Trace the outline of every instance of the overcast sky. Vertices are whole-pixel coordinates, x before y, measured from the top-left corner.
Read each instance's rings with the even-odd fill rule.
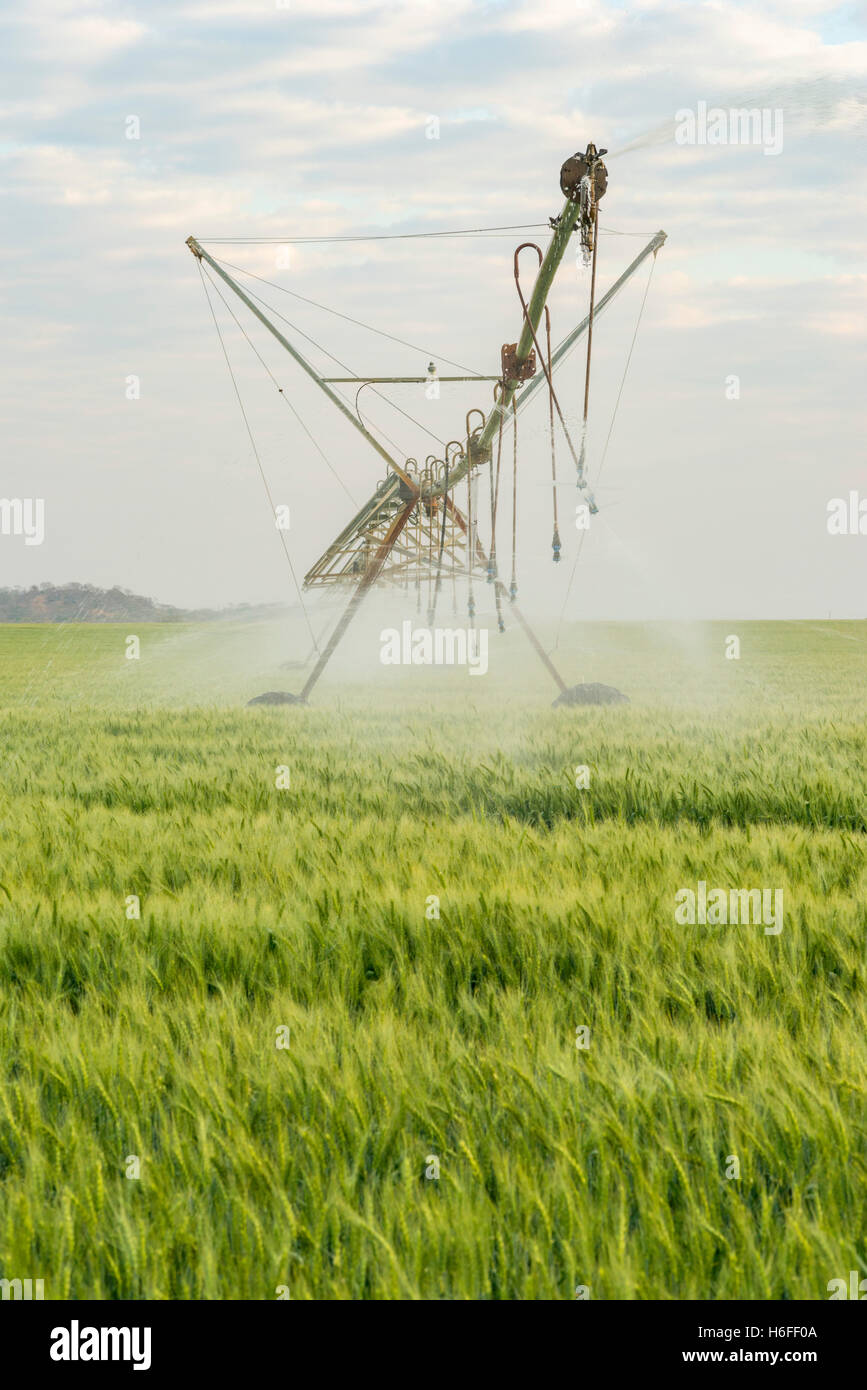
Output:
[[[77,581],[123,586],[181,606],[292,599],[292,581],[186,238],[286,238],[286,243],[207,246],[236,265],[419,346],[416,351],[362,331],[269,287],[248,282],[295,325],[357,373],[423,373],[431,356],[491,374],[521,326],[510,261],[522,235],[547,243],[545,223],[560,210],[559,165],[591,139],[615,153],[601,215],[600,293],[660,227],[670,238],[658,257],[598,487],[599,507],[570,587],[571,618],[865,616],[867,535],[828,535],[827,502],[855,491],[866,501],[865,414],[867,7],[800,0],[700,4],[579,0],[210,0],[206,3],[95,4],[39,1],[6,9],[0,48],[2,497],[45,499],[44,543],[0,534],[0,584]],[[215,302],[273,498],[291,506],[290,557],[302,575],[383,476],[383,464],[238,304],[233,307],[340,478],[330,472],[219,301]],[[531,608],[561,608],[576,552],[574,468],[560,443],[562,565],[553,567],[543,393],[521,418],[519,577]],[[364,391],[361,410],[407,454],[422,458],[462,432],[466,410],[489,404],[489,387],[445,386],[436,404],[416,386],[390,392],[416,424]],[[590,411],[589,473],[596,480],[647,279],[647,263],[597,324]],[[747,101],[778,122],[776,144],[678,144],[676,113]],[[290,238],[486,227],[539,223],[538,232],[485,238],[290,245]],[[550,298],[555,342],[586,312],[588,272],[567,257]],[[580,419],[584,352],[564,365],[558,387],[570,423]],[[301,336],[296,340],[320,370],[335,364]],[[127,400],[129,377],[139,378],[140,398]],[[499,553],[508,561],[508,510]]]

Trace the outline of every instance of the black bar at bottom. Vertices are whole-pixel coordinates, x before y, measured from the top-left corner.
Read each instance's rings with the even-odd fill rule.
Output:
[[[187,1375],[214,1374],[222,1384],[240,1373],[266,1379],[280,1369],[287,1379],[318,1372],[333,1377],[343,1365],[389,1385],[399,1378],[431,1380],[436,1371],[452,1377],[460,1365],[462,1383],[477,1370],[488,1382],[501,1357],[509,1357],[509,1370],[516,1375],[515,1353],[523,1353],[536,1380],[552,1379],[554,1367],[610,1372],[617,1380],[627,1373],[666,1377],[676,1370],[700,1376],[709,1368],[809,1369],[826,1384],[829,1376],[860,1363],[865,1337],[865,1315],[856,1307],[837,1307],[837,1300],[806,1302],[604,1302],[578,1297],[571,1308],[513,1307],[502,1325],[492,1305],[456,1314],[456,1324],[445,1324],[443,1307],[433,1314],[390,1307],[319,1305],[287,1299],[264,1302],[1,1302],[0,1315],[5,1366],[15,1365],[17,1382],[101,1378],[165,1381]],[[391,1358],[408,1332],[423,1355],[421,1362],[400,1355],[400,1370]],[[453,1330],[460,1339],[459,1349],[446,1335]]]

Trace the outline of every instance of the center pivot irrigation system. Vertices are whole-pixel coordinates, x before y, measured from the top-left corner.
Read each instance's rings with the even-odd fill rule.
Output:
[[[600,151],[592,143],[562,164],[559,183],[566,200],[558,216],[549,219],[551,238],[545,253],[534,242],[523,242],[514,252],[514,278],[523,316],[519,339],[501,347],[499,376],[468,375],[439,377],[433,361],[424,377],[323,376],[269,319],[258,296],[247,292],[192,235],[186,242],[200,266],[207,265],[239,298],[385,462],[390,470],[375,492],[307,573],[302,588],[352,586],[352,596],[323,648],[313,638],[318,657],[299,696],[281,692],[259,699],[305,704],[369,590],[378,582],[416,588],[419,608],[426,585],[428,624],[432,627],[445,577],[451,588],[456,612],[457,580],[467,583],[467,612],[472,631],[475,621],[474,579],[493,585],[499,629],[505,631],[502,606],[505,599],[568,704],[572,693],[517,605],[516,549],[518,448],[518,414],[541,387],[547,389],[553,496],[553,561],[561,560],[557,505],[557,425],[574,464],[577,488],[590,514],[598,510],[586,473],[586,440],[594,321],[646,259],[657,254],[667,235],[659,230],[596,303],[596,269],[599,237],[598,208],[609,178]],[[463,437],[447,442],[441,458],[428,455],[422,466],[413,457],[397,460],[364,422],[358,410],[358,397],[365,386],[431,382],[493,382],[493,404],[487,413],[477,408],[467,412]],[[548,294],[574,234],[578,237],[584,264],[590,269],[589,305],[586,317],[552,350]],[[586,344],[581,435],[575,446],[555,389],[555,369],[585,334]],[[497,518],[505,428],[512,430],[512,572],[509,586],[500,578],[497,561]],[[490,489],[490,549],[486,552],[479,537],[478,481],[487,472]],[[522,291],[519,264],[523,252],[536,253],[538,269],[529,302]],[[335,388],[344,385],[358,387],[354,408]],[[259,458],[235,378],[231,374],[255,454]],[[465,509],[458,507],[454,493],[464,483]],[[202,280],[218,333],[220,329],[202,272]]]

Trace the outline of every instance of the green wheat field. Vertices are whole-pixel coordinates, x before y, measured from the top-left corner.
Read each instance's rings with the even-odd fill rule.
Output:
[[[285,669],[280,622],[139,626],[141,659],[126,660],[122,626],[0,627],[0,1278],[44,1278],[46,1299],[574,1299],[582,1288],[593,1299],[826,1299],[830,1279],[867,1276],[867,859],[867,623],[839,622],[570,627],[558,648],[568,680],[604,680],[631,695],[625,707],[551,709],[554,690],[517,633],[492,634],[490,672],[379,667],[375,648],[330,667],[308,708],[244,708],[263,689],[300,689],[304,672]],[[783,889],[784,927],[677,925],[674,894],[703,880],[711,887]],[[729,633],[740,635],[740,660],[724,658]]]

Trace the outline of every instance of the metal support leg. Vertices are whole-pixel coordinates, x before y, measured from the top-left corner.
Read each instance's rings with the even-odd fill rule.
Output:
[[[568,688],[541,643],[533,629],[516,604],[511,601],[510,608],[515,614],[528,639],[542,662],[562,693]],[[446,498],[446,506],[452,513],[460,529],[466,534],[467,530],[466,520],[450,498]],[[488,558],[481,544],[476,536],[476,555],[485,571],[488,564]],[[509,590],[498,578],[495,583],[500,595],[509,600]],[[472,563],[469,556],[469,541],[468,544],[468,564]]]
[[[321,654],[303,689],[300,698],[305,701],[314,687],[358,610],[364,598],[377,579],[389,554],[405,526],[418,500],[414,497],[397,515],[385,536]]]

